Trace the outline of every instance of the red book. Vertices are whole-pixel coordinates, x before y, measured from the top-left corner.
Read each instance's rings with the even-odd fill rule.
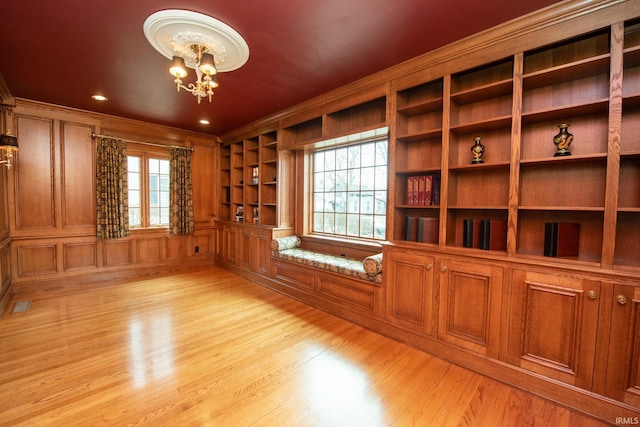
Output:
[[[407,205],[414,205],[414,199],[413,201],[414,195],[414,176],[408,176],[407,179]]]
[[[480,249],[489,250],[506,250],[507,230],[507,222],[503,220],[481,220],[480,227]]]
[[[554,223],[545,223],[544,248],[544,255],[554,257],[575,257],[579,255],[579,245],[580,223]]]
[[[417,182],[417,200],[415,204],[420,206],[425,204],[425,183],[426,177],[424,176],[418,176],[417,178],[416,176]]]
[[[414,216],[408,216],[406,219],[406,241],[416,241],[418,233],[419,218]]]
[[[433,180],[433,175],[426,175],[428,176],[424,176],[425,181],[424,186],[424,194],[423,205],[431,205],[432,203]]]
[[[424,217],[420,217],[418,223],[418,230],[417,241],[425,243],[431,243],[438,244],[439,228],[439,218]]]

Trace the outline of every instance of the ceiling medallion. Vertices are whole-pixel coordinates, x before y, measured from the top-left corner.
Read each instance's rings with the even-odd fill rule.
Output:
[[[182,88],[197,97],[198,103],[205,97],[212,101],[213,89],[218,87],[217,73],[237,70],[247,62],[249,55],[249,49],[247,44],[240,34],[228,25],[212,17],[191,11],[181,10],[163,10],[152,14],[145,21],[143,27],[144,34],[151,45],[161,54],[172,61],[170,72],[175,78],[174,82],[179,92]],[[181,79],[187,76],[186,67],[195,70],[197,78],[195,82],[184,86]]]

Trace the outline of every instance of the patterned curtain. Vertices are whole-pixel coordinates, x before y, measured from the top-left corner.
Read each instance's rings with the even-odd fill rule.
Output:
[[[169,149],[170,157],[170,217],[169,234],[189,234],[193,233],[194,229],[193,191],[192,186],[191,154],[191,149],[183,147],[172,147]]]
[[[112,239],[125,237],[129,235],[128,211],[128,181],[126,147],[126,142],[110,138],[102,138],[97,144],[96,167],[96,189],[97,195],[96,199],[97,217],[97,238],[102,239]]]

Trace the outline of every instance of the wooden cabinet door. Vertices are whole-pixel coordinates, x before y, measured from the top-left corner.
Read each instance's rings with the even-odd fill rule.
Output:
[[[236,248],[236,228],[224,225],[223,230],[223,258],[226,263],[230,263],[235,264],[237,259]]]
[[[498,358],[499,348],[501,307],[503,276],[503,269],[497,266],[485,265],[475,262],[462,262],[454,260],[442,259],[440,265],[438,338],[444,341],[494,358]]]
[[[384,254],[386,297],[386,319],[395,324],[422,333],[431,334],[433,325],[433,278],[434,258],[429,256],[401,251],[389,251]]]
[[[609,354],[607,363],[606,388],[605,394],[608,396],[636,407],[640,407],[640,289],[632,286],[616,285],[614,289],[614,293],[609,340]]]
[[[271,235],[271,231],[250,227],[238,227],[239,239],[239,263],[241,267],[261,274],[268,275],[269,271],[271,255],[270,251]]]
[[[252,260],[253,256],[252,254],[255,250],[252,243],[253,238],[251,230],[247,228],[241,227],[240,234],[240,245],[239,249],[240,257],[240,265],[248,270],[252,268]]]
[[[252,247],[251,256],[252,256],[251,265],[253,270],[261,274],[268,275],[270,271],[271,253],[270,245],[271,241],[271,232],[267,230],[257,230],[252,232],[252,236],[251,243]]]
[[[218,262],[224,260],[224,226],[218,222],[215,234],[216,238],[215,243],[215,257]]]
[[[514,270],[512,278],[512,300],[508,355],[509,362],[528,370],[586,389],[591,389],[594,370],[596,337],[601,283],[581,278],[563,276],[556,273],[549,274]]]

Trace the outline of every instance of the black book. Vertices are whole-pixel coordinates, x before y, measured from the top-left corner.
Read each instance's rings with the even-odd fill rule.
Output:
[[[433,178],[432,186],[431,201],[431,205],[438,206],[440,205],[440,184],[441,180],[440,176],[436,175]]]
[[[463,247],[469,248],[473,248],[474,238],[474,219],[463,219]]]

